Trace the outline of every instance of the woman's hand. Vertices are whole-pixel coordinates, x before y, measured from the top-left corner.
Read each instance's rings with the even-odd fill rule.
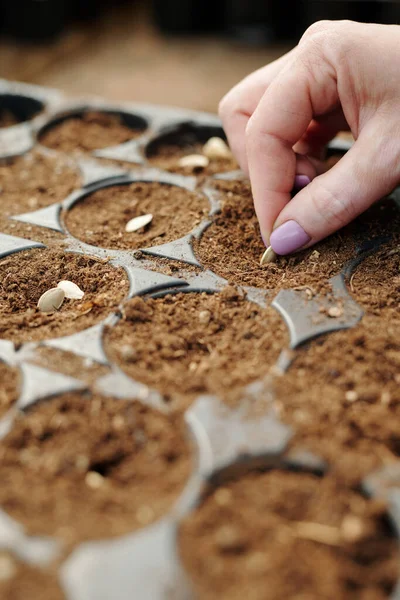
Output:
[[[287,254],[311,245],[344,226],[400,183],[400,26],[364,24],[347,21],[321,21],[309,27],[296,48],[275,62],[253,73],[231,90],[220,103],[220,114],[230,145],[242,168],[250,176],[257,215],[265,245],[271,244],[277,254]],[[357,142],[332,169],[321,175],[319,158],[326,143],[342,129],[350,129]],[[313,180],[290,201],[290,193],[299,174],[304,177],[296,182],[300,187],[309,180]]]

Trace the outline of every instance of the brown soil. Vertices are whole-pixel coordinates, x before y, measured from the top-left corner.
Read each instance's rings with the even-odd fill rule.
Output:
[[[153,166],[169,171],[189,175],[197,174],[210,176],[219,173],[237,170],[239,167],[234,157],[230,159],[225,159],[211,160],[208,166],[203,169],[194,169],[190,167],[180,167],[178,164],[179,160],[185,156],[195,154],[203,154],[203,144],[194,144],[189,146],[169,145],[162,145],[157,149],[157,153],[148,157],[148,162]]]
[[[12,126],[17,124],[21,122],[10,110],[3,108],[4,109],[0,109],[0,128],[3,128]]]
[[[275,289],[309,286],[316,292],[324,289],[328,279],[339,272],[349,259],[354,257],[357,246],[357,238],[369,239],[393,231],[400,227],[400,212],[394,203],[389,201],[372,208],[351,224],[332,236],[309,249],[289,257],[281,257],[274,263],[260,266],[259,262],[265,248],[260,236],[258,223],[254,209],[250,186],[248,182],[231,182],[221,181],[214,184],[222,193],[223,204],[221,213],[215,216],[214,222],[194,245],[196,255],[203,266],[207,267],[234,284]]]
[[[35,249],[14,254],[0,261],[0,338],[12,340],[17,343],[42,340],[48,338],[64,336],[83,330],[98,322],[117,309],[118,305],[127,294],[129,286],[125,271],[121,268],[116,268],[103,261],[79,254],[67,253],[54,249]],[[55,287],[60,280],[69,280],[75,282],[86,294],[81,301],[65,300],[60,310],[52,314],[40,313],[36,307],[40,296],[49,289]]]
[[[179,238],[189,233],[208,214],[209,206],[208,201],[204,196],[190,192],[182,188],[158,183],[145,183],[141,182],[128,185],[113,186],[99,190],[75,205],[67,214],[65,219],[68,230],[76,237],[90,244],[106,248],[129,249],[159,245]],[[132,233],[125,233],[125,227],[129,220],[143,214],[153,214],[153,220],[148,226]]]
[[[19,388],[19,375],[17,370],[1,362],[0,363],[0,419],[7,412],[18,398]]]
[[[400,245],[398,231],[397,236],[380,250],[363,261],[352,274],[351,281],[349,285],[351,291],[359,303],[370,313],[383,318],[390,322],[391,320],[400,318]]]
[[[3,484],[0,490],[0,506],[26,527],[29,534],[55,535],[69,545],[85,540],[118,536],[149,524],[168,511],[185,484],[190,470],[190,449],[186,441],[183,423],[135,402],[71,393],[43,402],[18,417],[12,430],[0,443],[0,477]]]
[[[292,425],[296,433],[294,443],[301,443],[330,461],[334,470],[341,473],[341,477],[354,483],[383,463],[395,461],[400,455],[400,321],[384,322],[376,316],[365,316],[360,324],[352,330],[338,332],[316,340],[296,353],[295,361],[284,376],[276,378],[274,383],[276,404],[282,420]]]
[[[354,489],[345,486],[331,474],[321,478],[306,472],[273,471],[249,473],[241,479],[228,482],[225,486],[211,490],[198,509],[184,521],[180,531],[180,551],[183,562],[191,575],[199,598],[206,600],[222,599],[237,600],[244,598],[251,600],[323,599],[328,600],[381,600],[388,598],[395,585],[398,572],[398,550],[396,540],[386,521],[383,504],[365,498]]]
[[[40,347],[35,350],[34,355],[29,360],[30,363],[35,363],[42,367],[58,372],[71,377],[77,378],[92,387],[98,379],[110,372],[110,367],[98,363],[89,359],[80,357],[70,352],[65,352],[54,348],[44,347]]]
[[[0,552],[0,596],[2,600],[43,600],[64,600],[64,596],[62,592],[56,576],[41,569],[30,566],[19,561],[11,555],[5,552]]]
[[[123,143],[133,139],[142,134],[142,130],[132,129],[124,124],[120,116],[101,112],[90,111],[83,114],[82,116],[69,118],[55,125],[44,131],[39,140],[42,145],[64,152],[90,152],[94,150],[109,147]]]
[[[33,241],[61,248],[65,247],[64,242],[66,237],[63,233],[50,229],[44,227],[36,226],[2,217],[0,215],[0,232],[6,234],[23,238]]]
[[[81,181],[78,171],[60,157],[48,156],[42,153],[35,151],[7,162],[0,162],[0,215],[6,217],[40,209],[63,200],[73,191],[80,187]]]
[[[218,294],[182,293],[155,299],[134,298],[124,306],[124,317],[115,327],[108,330],[105,340],[106,353],[132,378],[160,391],[174,408],[186,407],[189,401],[204,393],[216,394],[228,402],[235,404],[239,399],[243,387],[267,373],[278,357],[280,352],[288,343],[288,336],[284,325],[278,314],[272,308],[262,309],[257,305],[244,299],[244,295],[229,286]]]

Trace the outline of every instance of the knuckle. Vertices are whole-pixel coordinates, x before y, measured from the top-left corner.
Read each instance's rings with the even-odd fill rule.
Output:
[[[311,199],[315,213],[319,216],[322,221],[327,222],[336,229],[338,229],[346,225],[354,218],[355,212],[352,208],[352,203],[348,201],[345,196],[341,197],[330,189],[320,182],[315,181],[315,185],[311,197]]]
[[[314,23],[306,30],[301,39],[300,42],[301,43],[307,42],[317,36],[319,37],[322,35],[328,35],[331,30],[334,26],[334,22],[327,20],[322,20]]]

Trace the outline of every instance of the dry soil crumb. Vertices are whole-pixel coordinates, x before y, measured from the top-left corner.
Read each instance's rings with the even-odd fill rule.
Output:
[[[365,498],[354,489],[345,486],[331,475],[320,478],[316,475],[275,470],[266,472],[251,473],[222,487],[211,490],[198,509],[185,520],[180,530],[180,555],[193,580],[199,598],[206,600],[240,600],[245,597],[251,600],[325,599],[330,600],[383,600],[388,598],[395,585],[398,574],[398,550],[396,541],[386,521],[382,504]]]
[[[81,116],[68,118],[57,124],[46,129],[40,137],[40,143],[53,149],[65,152],[89,152],[94,150],[121,144],[137,137],[142,133],[142,130],[132,129],[125,124],[120,116],[101,112],[90,111],[85,113]]]
[[[114,267],[106,262],[83,255],[52,249],[34,249],[13,254],[0,261],[0,338],[8,339],[17,343],[40,340],[72,334],[87,328],[103,319],[117,309],[119,304],[128,293],[129,283],[124,269]],[[62,306],[57,312],[50,314],[41,313],[37,309],[37,303],[41,295],[49,289],[56,287],[60,280],[68,280],[77,284],[85,293],[83,300],[65,300]]]
[[[393,202],[388,201],[374,207],[351,224],[332,236],[309,249],[286,258],[281,256],[277,262],[259,266],[260,259],[265,249],[261,239],[249,183],[245,181],[219,181],[214,184],[223,193],[221,214],[216,215],[213,223],[194,245],[199,262],[233,284],[275,289],[290,288],[309,285],[317,292],[326,289],[328,279],[338,273],[349,260],[354,257],[357,246],[362,239],[368,239],[395,231],[400,225],[400,212]]]
[[[19,375],[17,370],[1,362],[0,363],[0,418],[8,411],[17,399],[19,391]]]
[[[36,150],[26,155],[4,162],[0,162],[0,216],[6,217],[40,209],[63,200],[73,191],[79,188],[81,184],[81,180],[78,170],[65,160],[59,157],[49,156]]]
[[[124,308],[124,317],[115,327],[108,330],[105,340],[106,350],[110,356],[132,378],[158,390],[175,406],[185,406],[199,394],[208,393],[216,394],[229,403],[237,403],[243,387],[266,374],[275,363],[281,351],[289,343],[286,328],[277,312],[271,308],[263,308],[246,300],[240,291],[228,286],[221,293],[209,295],[202,293],[184,293],[146,300],[137,297],[129,301]]]
[[[22,563],[12,556],[4,551],[0,551],[0,596],[2,600],[64,600],[64,596],[55,575],[39,568]]]
[[[316,340],[297,352],[294,362],[285,375],[276,379],[274,384],[278,410],[283,421],[292,425],[296,432],[294,443],[301,441],[306,446],[329,460],[333,468],[349,481],[355,482],[379,465],[396,460],[400,454],[400,322],[385,322],[374,316],[366,316],[360,324],[351,330],[338,332]]]
[[[12,430],[0,443],[0,505],[10,515],[25,525],[29,534],[42,534],[55,535],[70,544],[87,539],[118,536],[149,524],[167,512],[186,482],[190,469],[190,449],[185,437],[183,421],[168,417],[135,401],[124,401],[106,397],[70,393],[41,403],[18,417]]]
[[[400,241],[398,236],[376,253],[371,255],[360,264],[353,273],[351,279],[349,286],[351,292],[357,301],[370,313],[379,316],[388,321],[400,318]]]
[[[209,209],[208,200],[202,195],[190,192],[182,188],[158,183],[145,183],[141,182],[127,185],[113,186],[102,189],[90,195],[75,205],[66,215],[65,219],[68,230],[76,237],[90,244],[106,248],[125,249],[143,248],[162,244],[179,238],[187,234],[207,216]],[[134,217],[152,213],[153,219],[149,225],[135,232],[129,233],[125,231],[126,224]]]

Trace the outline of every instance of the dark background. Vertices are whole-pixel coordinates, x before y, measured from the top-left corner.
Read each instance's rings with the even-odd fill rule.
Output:
[[[368,22],[400,23],[400,2],[365,0],[133,0],[0,0],[0,77],[61,88],[71,94],[98,94],[117,101],[132,100],[175,105],[197,109],[215,111],[220,97],[249,72],[275,59],[295,45],[306,28],[315,21],[322,19],[350,19]]]

